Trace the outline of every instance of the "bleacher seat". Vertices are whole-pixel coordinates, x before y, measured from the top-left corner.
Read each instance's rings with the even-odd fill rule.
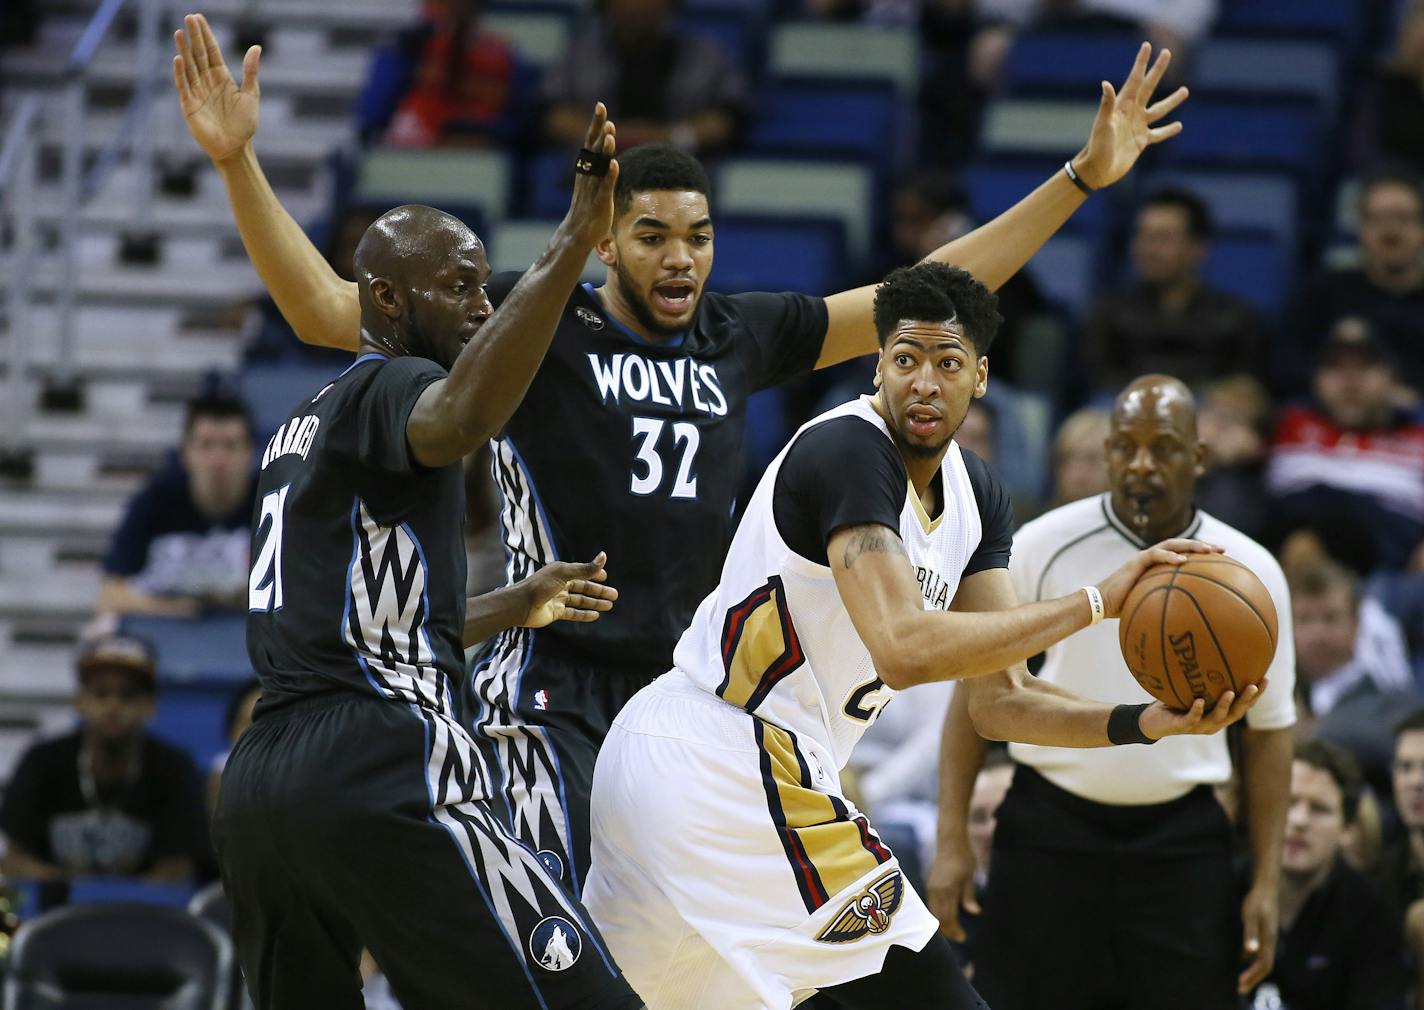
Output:
[[[521,217],[541,217],[559,220],[567,212],[571,197],[573,180],[572,151],[559,149],[535,154],[525,163],[520,174],[525,189],[521,202]]]
[[[340,369],[325,365],[310,365],[297,362],[285,362],[275,365],[248,365],[237,378],[238,393],[251,410],[258,439],[258,451],[264,448],[267,440],[300,404],[314,396],[340,374]]]
[[[1251,303],[1267,315],[1279,318],[1290,290],[1291,279],[1290,258],[1269,235],[1237,234],[1218,234],[1213,242],[1202,274],[1208,283],[1235,294]]]
[[[185,909],[195,894],[196,888],[187,884],[159,883],[135,877],[115,877],[87,876],[69,880],[68,905],[97,904],[132,903],[166,908]]]
[[[979,223],[987,222],[1012,207],[1056,172],[1061,172],[1062,161],[1045,161],[1033,164],[980,162],[968,166],[963,173],[971,213]],[[1113,202],[1110,191],[1083,203],[1062,228],[1065,233],[1103,235],[1110,228]]]
[[[1225,173],[1182,171],[1157,173],[1144,180],[1141,190],[1146,196],[1165,187],[1183,188],[1200,197],[1207,205],[1217,229],[1225,231],[1257,231],[1272,234],[1283,248],[1294,253],[1298,225],[1297,186],[1293,179],[1287,175]]]
[[[793,291],[813,295],[828,295],[840,289],[844,280],[843,229],[841,222],[826,219],[772,220],[725,215],[719,218],[715,226],[715,258],[709,285],[712,289],[727,292],[752,291]]]
[[[1087,307],[1095,290],[1098,271],[1097,258],[1097,242],[1088,238],[1061,234],[1050,238],[1028,263],[1026,267],[1047,297],[1080,318]]]
[[[1260,98],[1290,98],[1308,101],[1330,121],[1333,117],[1338,100],[1339,64],[1337,52],[1327,43],[1295,40],[1233,39],[1215,39],[1205,43],[1194,57],[1192,68],[1192,89],[1200,97],[1254,96]]]
[[[880,82],[781,81],[761,93],[755,123],[745,145],[749,151],[767,154],[834,158],[860,161],[888,173],[908,151],[902,147],[911,137],[901,103],[892,85]]]
[[[1165,147],[1167,156],[1176,164],[1205,166],[1217,169],[1281,169],[1307,174],[1320,163],[1318,119],[1314,114],[1291,103],[1265,103],[1218,102],[1190,102],[1182,111],[1183,132]]]
[[[547,67],[565,51],[569,40],[571,20],[569,13],[552,11],[492,10],[482,15],[481,28],[510,42],[521,59],[541,70]]]
[[[158,691],[155,717],[148,727],[152,733],[171,744],[182,749],[191,756],[201,772],[206,773],[217,756],[226,750],[228,745],[225,722],[233,694],[238,688],[236,684],[205,682],[194,684],[165,684]]]
[[[24,924],[16,935],[4,983],[5,1010],[79,1010],[102,1007],[129,1010],[223,1010],[229,996],[233,956],[231,941],[218,929],[183,910],[144,904],[100,904],[73,905],[54,910]]]
[[[1098,102],[1051,101],[1026,99],[1003,99],[989,103],[981,135],[981,146],[984,154],[1022,154],[1066,158],[1078,151],[1088,136],[1098,107]]]
[[[230,904],[226,898],[221,882],[216,882],[204,888],[194,895],[188,906],[188,911],[193,915],[213,925],[230,937],[232,929],[232,913]],[[252,1010],[252,1004],[243,979],[240,964],[234,959],[229,1010]]]
[[[365,204],[391,206],[407,203],[424,203],[456,214],[456,207],[476,207],[487,221],[494,222],[506,217],[509,208],[512,168],[510,156],[501,151],[458,149],[410,150],[381,148],[368,152],[356,170],[355,201]]]
[[[248,680],[254,676],[246,651],[245,614],[193,618],[178,618],[127,616],[120,622],[123,633],[140,635],[153,643],[158,653],[157,676],[161,691],[165,684],[226,683],[234,685]]]
[[[556,219],[510,219],[495,225],[489,235],[487,251],[491,268],[495,272],[526,270],[545,249],[560,220]],[[605,267],[595,254],[590,253],[580,280],[602,283],[606,274]]]
[[[874,177],[871,169],[859,164],[781,160],[737,159],[725,162],[716,173],[716,200],[713,211],[719,221],[723,215],[757,215],[773,218],[826,217],[841,220],[845,231],[847,253],[854,263],[865,263],[869,258],[875,194]]]
[[[1241,33],[1279,35],[1308,35],[1332,38],[1351,45],[1359,38],[1361,5],[1344,0],[1231,0],[1220,5],[1221,14],[1217,26],[1218,33]]]
[[[716,44],[728,58],[753,80],[759,77],[763,51],[764,24],[759,14],[749,8],[727,6],[723,7],[705,7],[684,11],[677,19],[678,31]]]
[[[1100,82],[1106,77],[1116,82],[1132,65],[1142,41],[1136,35],[1057,33],[1029,33],[1017,36],[1007,58],[1003,73],[1003,81],[1011,94],[1052,94],[1094,99],[1099,95]]]
[[[772,77],[818,78],[827,77],[838,79],[860,78],[885,81],[894,85],[902,97],[914,96],[919,82],[920,54],[918,37],[912,28],[846,23],[809,22],[781,24],[772,30],[769,44],[768,71]]]

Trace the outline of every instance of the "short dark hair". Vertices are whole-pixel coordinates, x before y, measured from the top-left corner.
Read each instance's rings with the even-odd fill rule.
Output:
[[[679,148],[669,145],[644,145],[618,156],[619,172],[615,187],[615,217],[621,217],[627,210],[636,194],[644,192],[665,190],[698,192],[708,197],[711,188],[706,171],[697,159]]]
[[[1407,732],[1424,732],[1424,708],[1419,708],[1410,713],[1394,726],[1394,738],[1397,742]]]
[[[1381,186],[1390,185],[1400,186],[1410,191],[1423,209],[1424,207],[1424,185],[1419,176],[1407,169],[1399,167],[1389,167],[1370,174],[1361,181],[1358,194],[1358,210],[1363,214],[1365,204],[1372,192]]]
[[[1343,817],[1346,824],[1353,824],[1357,817],[1363,786],[1363,777],[1357,761],[1347,750],[1333,743],[1319,739],[1310,739],[1295,742],[1293,759],[1328,773],[1335,781],[1341,792]]]
[[[1355,573],[1341,563],[1328,559],[1322,560],[1288,572],[1288,587],[1292,597],[1318,598],[1337,588],[1345,589],[1356,613],[1362,600],[1362,585]]]
[[[1155,191],[1143,202],[1143,208],[1159,206],[1171,207],[1181,210],[1186,218],[1189,235],[1199,243],[1210,239],[1214,230],[1214,223],[1210,212],[1205,202],[1193,192],[1180,187],[1169,187]]]
[[[247,406],[242,399],[230,393],[219,391],[212,391],[201,394],[188,402],[183,430],[184,438],[188,436],[199,419],[208,418],[223,420],[235,419],[242,422],[250,440],[255,440],[254,424]]]
[[[998,314],[998,297],[965,270],[932,261],[892,270],[876,289],[874,300],[874,321],[880,346],[884,346],[888,337],[902,320],[955,320],[962,326],[978,357],[988,354],[1003,318]]]

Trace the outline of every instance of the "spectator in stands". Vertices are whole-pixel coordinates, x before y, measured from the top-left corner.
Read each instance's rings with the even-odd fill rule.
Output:
[[[208,393],[188,404],[180,459],[160,469],[130,502],[104,561],[98,608],[101,613],[194,616],[210,611],[245,610],[250,532],[255,490],[253,430],[250,417],[243,402],[223,393]]]
[[[1377,70],[1365,93],[1360,120],[1364,128],[1364,151],[1360,160],[1367,166],[1391,163],[1406,165],[1415,173],[1424,173],[1424,132],[1419,127],[1424,121],[1424,3],[1413,0],[1403,12],[1397,45],[1391,59]]]
[[[1130,253],[1138,283],[1130,288],[1101,296],[1090,311],[1085,334],[1090,378],[1097,390],[1116,390],[1141,373],[1165,373],[1193,385],[1245,370],[1256,374],[1262,369],[1263,342],[1259,315],[1243,300],[1205,284],[1200,274],[1214,229],[1208,208],[1198,197],[1184,189],[1164,189],[1149,197],[1137,213]]]
[[[187,755],[146,733],[154,711],[156,657],[147,642],[130,636],[105,636],[82,648],[78,660],[78,731],[34,745],[22,756],[0,806],[0,828],[8,843],[0,867],[7,876],[48,882],[83,875],[123,875],[168,882],[188,882],[206,846],[205,820],[197,768]]]
[[[1376,564],[1391,571],[1406,568],[1424,537],[1424,423],[1399,410],[1391,399],[1396,373],[1392,349],[1366,327],[1338,325],[1320,351],[1314,378],[1315,402],[1286,409],[1275,432],[1267,470],[1267,484],[1275,511],[1284,519],[1304,519],[1349,513],[1354,522],[1373,532]]]
[[[1341,858],[1343,842],[1356,821],[1362,785],[1359,771],[1348,753],[1323,741],[1307,741],[1296,744],[1291,778],[1280,887],[1280,932],[1274,969],[1252,996],[1251,1010],[1364,1010],[1404,1010],[1404,978],[1400,934],[1387,906],[1364,877]]]
[[[1424,191],[1416,178],[1391,172],[1364,181],[1359,196],[1359,229],[1361,261],[1358,268],[1328,271],[1313,280],[1305,292],[1296,329],[1314,341],[1334,335],[1341,319],[1361,319],[1384,347],[1388,348],[1398,367],[1392,398],[1397,405],[1417,405],[1424,390]]]
[[[425,0],[422,22],[376,53],[357,108],[362,137],[398,147],[412,147],[508,145],[517,139],[525,117],[524,74],[513,48],[503,39],[480,28],[481,0]]]
[[[1055,507],[1106,492],[1110,484],[1105,445],[1109,435],[1111,423],[1109,412],[1098,408],[1082,408],[1067,417],[1060,426],[1054,440],[1052,455],[1054,488],[1052,506]]]
[[[1401,721],[1396,728],[1392,770],[1394,803],[1403,834],[1384,853],[1377,876],[1379,891],[1392,905],[1396,921],[1404,929],[1407,948],[1415,971],[1414,986],[1417,1000],[1424,1006],[1424,709],[1418,709]]]
[[[733,147],[752,113],[751,94],[741,69],[715,43],[676,29],[674,0],[599,0],[600,18],[549,68],[540,91],[546,109],[543,120],[546,140],[554,144],[577,148],[586,133],[588,107],[603,99],[618,124],[619,152],[648,143],[671,143],[703,158]]]
[[[1196,496],[1199,506],[1255,539],[1260,539],[1268,519],[1265,486],[1266,451],[1272,407],[1269,396],[1260,382],[1247,375],[1234,375],[1208,384],[1200,394],[1199,433],[1208,450],[1206,473],[1198,480]]]

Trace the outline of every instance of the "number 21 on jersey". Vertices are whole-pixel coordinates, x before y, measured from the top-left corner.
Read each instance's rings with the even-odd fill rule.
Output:
[[[694,423],[683,421],[667,422],[661,419],[635,415],[632,419],[634,439],[639,441],[630,481],[630,492],[639,496],[647,496],[658,492],[664,481],[667,469],[658,448],[665,428],[672,427],[672,450],[669,456],[677,456],[676,469],[667,492],[672,499],[695,499],[697,495],[697,477],[694,471],[695,457],[700,444],[700,432]]]
[[[263,496],[255,540],[259,541],[249,579],[249,611],[278,611],[283,607],[282,554],[283,522],[286,498],[290,485],[284,486]]]

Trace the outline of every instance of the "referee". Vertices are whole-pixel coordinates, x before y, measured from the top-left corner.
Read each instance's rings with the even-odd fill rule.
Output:
[[[1011,743],[1016,776],[997,817],[990,874],[975,952],[975,985],[994,1010],[1228,1010],[1270,972],[1274,957],[1281,847],[1290,773],[1294,654],[1287,589],[1280,567],[1263,546],[1193,506],[1193,488],[1205,461],[1192,395],[1179,380],[1149,374],[1132,382],[1116,400],[1106,447],[1111,481],[1109,492],[1060,507],[1024,526],[1016,536],[1009,572],[1022,601],[1049,599],[1108,572],[1145,546],[1170,537],[1191,537],[1220,545],[1263,579],[1281,623],[1267,690],[1245,720],[1242,778],[1249,820],[1253,876],[1243,900],[1233,878],[1230,826],[1211,789],[1231,777],[1232,761],[1224,735],[1176,738],[1147,748],[1066,749]],[[957,695],[943,736],[938,853],[930,884],[931,904],[951,938],[961,938],[959,906],[975,911],[972,856],[967,833],[968,800],[985,752]],[[1122,662],[1115,625],[1104,623],[1049,648],[1039,678],[1104,703],[1150,701]]]

